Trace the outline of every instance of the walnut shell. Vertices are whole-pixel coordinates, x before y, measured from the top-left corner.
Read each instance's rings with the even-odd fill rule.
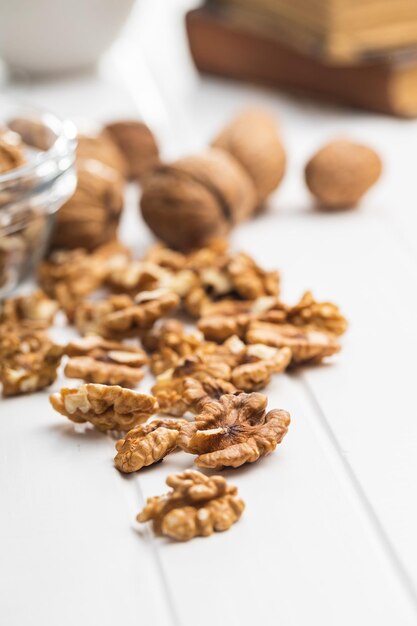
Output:
[[[146,124],[136,121],[121,121],[108,124],[104,130],[118,146],[124,156],[128,166],[128,177],[131,179],[141,179],[144,173],[148,171],[160,163],[159,150],[157,143],[153,134]]]
[[[91,159],[78,160],[77,167],[78,178],[76,190],[73,195],[61,208],[57,214],[51,242],[51,248],[64,248],[69,249],[82,247],[91,250],[115,238],[119,221],[123,206],[123,180],[116,170],[105,165],[99,161]]]
[[[127,176],[128,165],[122,153],[114,141],[108,136],[102,133],[98,135],[91,135],[79,134],[77,140],[77,159],[81,160],[88,159],[93,159],[101,162],[108,166],[113,168],[119,172],[123,177]]]
[[[338,209],[356,205],[362,197],[379,178],[382,170],[382,161],[376,152],[365,145],[359,144],[349,140],[340,139],[331,142],[324,146],[310,159],[305,168],[305,180],[310,191],[323,206],[330,209]]]
[[[262,204],[270,193],[278,187],[284,175],[286,167],[286,154],[273,117],[264,111],[255,109],[249,109],[243,111],[228,124],[213,141],[212,145],[223,149],[230,153],[241,164],[251,177],[257,192],[258,204]]]
[[[235,224],[249,217],[253,212],[256,202],[255,190],[249,176],[232,156],[220,149],[212,149],[203,154],[182,158],[171,164],[158,166],[144,181],[141,205],[143,218],[155,235],[174,248],[185,250],[200,247],[212,239],[223,235]]]

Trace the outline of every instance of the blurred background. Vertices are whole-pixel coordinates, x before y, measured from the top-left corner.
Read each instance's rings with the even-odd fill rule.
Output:
[[[1,93],[46,108],[73,120],[81,130],[117,118],[138,118],[146,122],[157,136],[164,160],[203,149],[217,130],[240,108],[249,105],[263,106],[275,115],[288,150],[287,176],[270,203],[284,218],[287,212],[304,214],[311,205],[311,197],[300,181],[306,161],[326,140],[345,135],[373,146],[381,155],[385,164],[382,182],[374,188],[362,210],[389,220],[395,211],[395,228],[405,245],[414,246],[413,224],[414,156],[417,104],[416,82],[417,4],[412,0],[399,3],[388,0],[292,0],[211,0],[203,4],[194,0],[73,0],[70,4],[61,0],[2,0],[0,18]]]

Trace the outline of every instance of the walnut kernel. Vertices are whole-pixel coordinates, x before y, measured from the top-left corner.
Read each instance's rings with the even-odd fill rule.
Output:
[[[110,386],[98,384],[85,384],[78,388],[64,388],[50,396],[50,401],[54,409],[75,423],[91,422],[100,431],[115,430],[125,432],[144,422],[157,411],[158,407],[154,397],[117,386]]]
[[[196,416],[195,422],[189,423],[181,429],[178,444],[184,451],[197,455],[196,464],[200,467],[215,469],[220,469],[224,467],[238,467],[248,462],[256,462],[260,457],[272,452],[281,441],[287,432],[290,421],[290,415],[285,411],[276,409],[266,413],[267,398],[263,395],[258,393],[242,394],[236,395],[223,395],[217,400],[205,403],[200,414]]]
[[[166,495],[148,498],[145,508],[137,517],[139,522],[146,522],[152,520],[154,532],[159,535],[164,535],[179,541],[186,541],[198,536],[209,536],[215,531],[226,531],[240,518],[245,506],[243,501],[237,497],[237,488],[227,484],[224,478],[220,476],[207,477],[197,471],[187,470],[181,474],[167,476],[166,484],[173,489]]]

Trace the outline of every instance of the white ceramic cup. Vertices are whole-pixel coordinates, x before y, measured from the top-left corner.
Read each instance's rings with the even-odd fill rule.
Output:
[[[110,45],[127,19],[134,0],[0,0],[0,56],[12,69],[37,74],[41,74],[73,71],[91,66]]]

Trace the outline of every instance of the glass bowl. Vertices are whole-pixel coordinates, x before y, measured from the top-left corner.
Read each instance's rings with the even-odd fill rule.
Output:
[[[4,133],[18,143],[24,152],[26,162],[21,166],[0,174],[0,299],[10,293],[21,280],[25,278],[44,254],[52,228],[55,214],[60,207],[74,192],[76,183],[75,167],[76,129],[71,122],[59,118],[51,113],[30,107],[20,106],[6,101],[1,101],[0,134]]]

